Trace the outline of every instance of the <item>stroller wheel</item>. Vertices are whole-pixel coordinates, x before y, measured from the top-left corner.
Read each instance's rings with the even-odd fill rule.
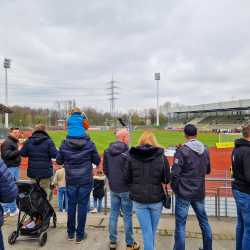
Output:
[[[10,233],[8,237],[8,242],[10,245],[14,244],[18,236],[17,233],[17,231],[14,231]]]
[[[42,232],[39,237],[39,243],[42,247],[43,246],[46,244],[47,238],[47,233],[46,232]]]

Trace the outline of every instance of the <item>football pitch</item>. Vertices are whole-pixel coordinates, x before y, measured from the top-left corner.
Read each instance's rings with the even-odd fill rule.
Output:
[[[104,150],[108,147],[110,143],[116,141],[116,138],[113,130],[109,130],[105,131],[100,130],[98,131],[87,131],[91,139],[95,144],[99,153],[99,154],[103,154]],[[162,146],[167,149],[169,145],[179,145],[179,143],[183,144],[185,141],[185,139],[182,132],[160,131],[156,131],[151,131],[156,137],[158,143]],[[204,145],[208,145],[208,147],[214,147],[215,143],[219,143],[219,134],[213,134],[199,133],[197,139],[203,143]],[[61,131],[59,132],[49,132],[49,134],[55,143],[56,147],[59,148],[62,141],[66,139],[67,131]],[[132,130],[132,146],[136,146],[141,135],[147,131],[143,130]]]

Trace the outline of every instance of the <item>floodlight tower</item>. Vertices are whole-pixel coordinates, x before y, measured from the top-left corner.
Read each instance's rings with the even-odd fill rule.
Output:
[[[157,126],[159,126],[159,82],[158,82],[160,79],[160,73],[155,73],[155,80],[157,80]]]
[[[8,92],[7,77],[7,69],[10,69],[11,67],[11,61],[13,60],[5,58],[4,61],[3,67],[5,68],[5,106],[8,107]],[[8,113],[6,113],[5,116],[5,126],[7,129],[8,125]]]

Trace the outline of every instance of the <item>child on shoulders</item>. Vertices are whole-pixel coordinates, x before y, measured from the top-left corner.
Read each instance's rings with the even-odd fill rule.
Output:
[[[86,133],[85,132],[87,129],[88,131],[89,125],[87,122],[87,119],[85,113],[81,111],[82,110],[78,108],[74,108],[67,116],[68,130],[68,136],[76,137],[81,136]]]

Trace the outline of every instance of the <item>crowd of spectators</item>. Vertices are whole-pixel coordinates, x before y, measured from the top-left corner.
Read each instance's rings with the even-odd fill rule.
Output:
[[[176,149],[173,166],[170,174],[170,166],[163,147],[159,145],[153,133],[147,132],[142,134],[136,147],[128,148],[130,137],[128,131],[122,129],[116,133],[116,141],[111,143],[104,152],[103,165],[103,170],[109,181],[111,202],[109,221],[109,234],[110,250],[116,250],[117,244],[117,222],[122,206],[126,249],[131,250],[140,249],[140,243],[134,240],[133,229],[133,208],[139,221],[142,232],[145,250],[153,250],[156,231],[161,215],[166,195],[164,189],[169,182],[175,194],[175,241],[174,250],[180,250],[185,249],[185,228],[189,208],[191,205],[200,223],[203,239],[203,247],[208,250],[212,250],[212,233],[205,209],[205,175],[210,174],[211,170],[209,153],[202,143],[197,140],[197,129],[193,124],[187,124],[183,130],[186,143]],[[32,135],[24,142],[23,147],[18,147],[19,128],[10,128],[10,134],[1,147],[0,172],[0,199],[2,203],[3,215],[0,209],[0,248],[4,246],[1,229],[3,222],[3,216],[10,212],[10,217],[19,214],[15,201],[17,194],[17,188],[14,181],[19,179],[19,166],[21,162],[21,157],[28,157],[28,164],[27,175],[31,181],[39,181],[46,193],[48,200],[52,199],[53,189],[57,184],[59,193],[59,211],[63,213],[63,194],[65,198],[65,212],[67,212],[67,228],[68,240],[73,241],[76,234],[76,243],[78,244],[84,241],[87,237],[85,226],[91,192],[93,189],[94,205],[94,212],[101,213],[104,194],[104,175],[100,169],[94,177],[91,164],[100,165],[101,159],[94,143],[85,131],[88,127],[86,115],[78,109],[73,109],[68,118],[71,124],[70,131],[58,150],[47,132],[44,125],[38,125]],[[249,227],[244,225],[250,221],[249,212],[244,210],[242,200],[249,200],[249,171],[247,167],[250,157],[250,125],[246,125],[243,129],[243,139],[238,140],[233,155],[233,174],[235,178],[233,185],[233,192],[237,205],[238,221],[236,239],[237,249],[247,249],[249,244],[248,235]],[[63,166],[56,173],[53,169],[53,158],[57,164]],[[77,129],[81,130],[80,135]]]

